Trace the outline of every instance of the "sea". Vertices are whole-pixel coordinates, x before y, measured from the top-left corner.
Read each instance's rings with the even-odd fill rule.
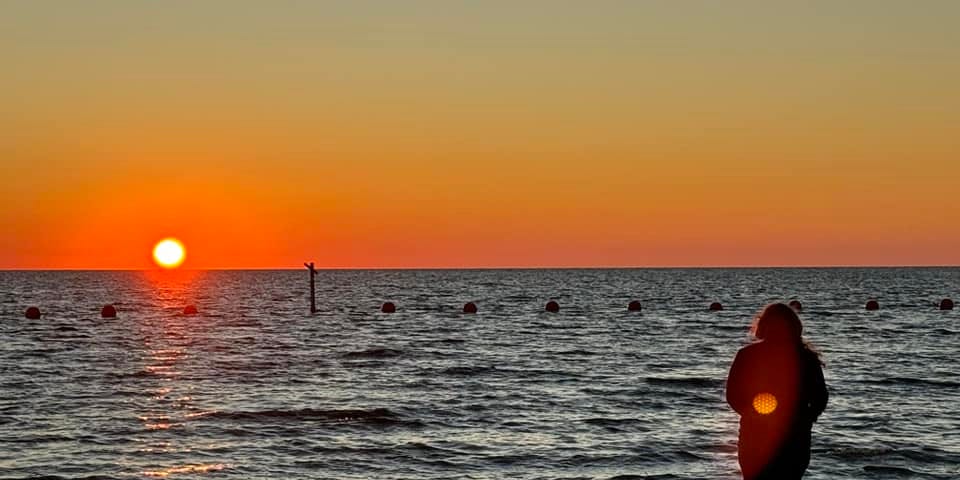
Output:
[[[724,401],[725,377],[735,352],[750,341],[748,330],[753,317],[766,303],[796,299],[803,303],[804,333],[823,355],[830,402],[814,428],[809,479],[960,479],[960,310],[939,311],[943,297],[960,301],[960,268],[743,269],[330,270],[316,273],[317,313],[310,314],[308,270],[262,271],[0,271],[0,478],[347,479],[737,479],[737,416]],[[41,308],[42,318],[30,321],[23,314],[30,305]],[[115,305],[117,318],[101,318],[102,306]],[[395,302],[396,313],[381,313],[382,302]],[[462,314],[463,304],[473,301],[478,313]],[[878,299],[880,310],[865,311],[868,299]],[[560,312],[545,312],[549,300],[558,301]],[[642,312],[627,311],[632,300],[642,302]],[[711,302],[723,303],[723,311],[709,311]],[[197,306],[197,315],[184,315],[187,305]]]

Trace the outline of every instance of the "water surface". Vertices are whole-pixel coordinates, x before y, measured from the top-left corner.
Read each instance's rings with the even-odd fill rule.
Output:
[[[911,478],[952,479],[960,477],[960,355],[960,311],[939,312],[934,304],[944,297],[960,298],[960,269],[788,269],[327,271],[317,274],[318,314],[308,315],[307,271],[115,272],[0,272],[0,477],[203,478],[566,478],[738,479],[736,456],[737,418],[723,401],[723,384],[732,356],[746,341],[750,318],[766,302],[800,298],[807,335],[824,353],[831,401],[815,430],[813,459],[807,478]],[[42,320],[25,320],[22,313],[29,304],[43,308]],[[99,318],[105,302],[118,306],[117,319]],[[475,301],[481,310],[475,316],[459,313],[464,301]],[[864,312],[863,303],[873,296],[882,302],[880,312]],[[379,305],[388,299],[399,306],[396,314],[380,314]],[[559,314],[544,313],[543,304],[557,298],[562,308]],[[626,312],[632,299],[643,301],[643,313]],[[199,316],[181,315],[186,304],[197,304]],[[705,307],[717,299],[726,310],[712,314]]]

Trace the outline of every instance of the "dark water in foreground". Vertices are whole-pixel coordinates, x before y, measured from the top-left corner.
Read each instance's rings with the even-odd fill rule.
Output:
[[[163,274],[132,272],[0,272],[0,476],[220,478],[578,478],[737,479],[736,448],[737,418],[723,402],[723,383],[730,360],[744,341],[751,316],[767,301],[801,298],[808,337],[824,352],[832,401],[814,431],[814,454],[808,478],[960,478],[960,310],[940,313],[933,304],[944,296],[960,300],[960,269],[360,271],[321,272],[318,276],[319,314],[306,315],[306,271],[211,272]],[[41,321],[24,320],[23,310],[34,303],[45,310]],[[100,306],[113,302],[120,311],[118,319],[100,319]],[[543,313],[543,303],[555,296],[564,308],[559,314]],[[380,314],[377,307],[386,299],[398,303],[397,314]],[[633,298],[644,301],[643,313],[627,313],[625,306]],[[458,313],[468,299],[479,303],[477,316]],[[721,300],[728,309],[717,314],[705,311],[710,301]],[[868,297],[880,298],[880,312],[862,310]],[[200,307],[198,317],[179,315],[188,302]]]

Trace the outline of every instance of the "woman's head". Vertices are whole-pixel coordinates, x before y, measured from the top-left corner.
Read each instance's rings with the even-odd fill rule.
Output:
[[[795,310],[783,303],[775,303],[767,306],[761,311],[754,321],[752,331],[753,336],[760,340],[767,340],[779,342],[802,343],[802,324]]]

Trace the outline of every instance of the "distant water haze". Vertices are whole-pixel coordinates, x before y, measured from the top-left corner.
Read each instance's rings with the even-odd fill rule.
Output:
[[[751,318],[766,302],[800,299],[806,335],[824,355],[831,404],[814,428],[813,460],[806,478],[817,480],[849,478],[953,479],[957,473],[960,421],[953,408],[960,400],[960,318],[957,311],[939,311],[938,302],[944,297],[960,298],[960,268],[928,269],[779,269],[322,271],[317,274],[318,314],[309,315],[307,271],[0,272],[0,475],[5,477],[334,478],[470,478],[477,479],[600,478],[736,479],[737,417],[724,402],[724,380],[733,355],[746,341]],[[39,321],[23,318],[29,304],[43,309]],[[117,318],[101,319],[102,306],[115,305]],[[877,297],[882,309],[867,313],[864,302]],[[461,313],[467,300],[477,303],[478,314]],[[386,301],[396,303],[396,314],[379,312]],[[544,304],[555,298],[559,313],[544,312]],[[630,300],[643,302],[641,312],[627,311]],[[723,302],[723,312],[707,311],[712,301]],[[186,305],[197,305],[197,315],[183,315]]]

